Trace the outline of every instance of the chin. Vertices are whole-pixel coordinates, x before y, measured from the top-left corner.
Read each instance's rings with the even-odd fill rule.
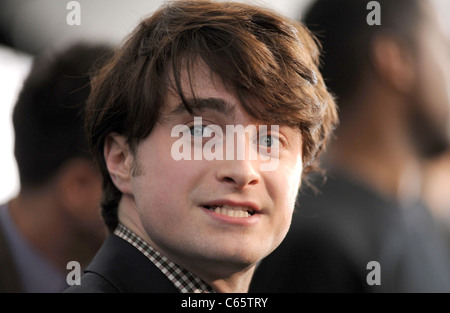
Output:
[[[228,246],[223,245],[214,249],[209,250],[208,257],[215,260],[216,262],[223,263],[233,264],[238,267],[242,268],[246,268],[250,266],[254,265],[260,261],[264,258],[274,250],[274,248],[260,245],[239,243],[232,246],[228,245]]]

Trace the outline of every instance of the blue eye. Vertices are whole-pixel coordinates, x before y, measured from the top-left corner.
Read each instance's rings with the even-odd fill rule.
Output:
[[[267,147],[279,146],[279,140],[277,137],[270,135],[264,135],[259,137],[259,145],[261,145]]]
[[[190,134],[195,137],[210,137],[211,135],[211,131],[208,127],[208,125],[194,125],[189,128],[190,130]]]

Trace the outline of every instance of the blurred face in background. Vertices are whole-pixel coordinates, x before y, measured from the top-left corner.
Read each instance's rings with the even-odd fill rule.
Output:
[[[98,249],[106,236],[106,229],[101,216],[100,202],[102,193],[102,177],[100,172],[96,165],[92,160],[83,158],[72,158],[65,163],[60,170],[57,176],[57,186],[55,190],[60,200],[63,215],[67,222],[72,228],[72,234],[85,241],[86,245],[90,245],[94,249]]]

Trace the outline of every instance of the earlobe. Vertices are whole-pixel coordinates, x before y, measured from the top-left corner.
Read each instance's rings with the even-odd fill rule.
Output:
[[[124,136],[119,135],[116,133],[112,133],[105,137],[104,150],[104,156],[105,160],[111,179],[115,185],[122,193],[127,194],[131,193],[131,187],[130,182],[131,176],[130,172],[132,161],[133,156],[130,152],[129,146],[126,141]]]

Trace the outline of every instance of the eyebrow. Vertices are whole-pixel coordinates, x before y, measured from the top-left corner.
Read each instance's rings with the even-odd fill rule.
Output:
[[[212,110],[230,116],[234,118],[235,114],[235,109],[233,105],[221,98],[214,98],[209,98],[186,99],[186,103],[182,101],[172,110],[171,109],[170,113],[175,115],[180,114],[186,112],[192,111],[192,113],[196,114],[200,112],[204,112],[206,110]]]

